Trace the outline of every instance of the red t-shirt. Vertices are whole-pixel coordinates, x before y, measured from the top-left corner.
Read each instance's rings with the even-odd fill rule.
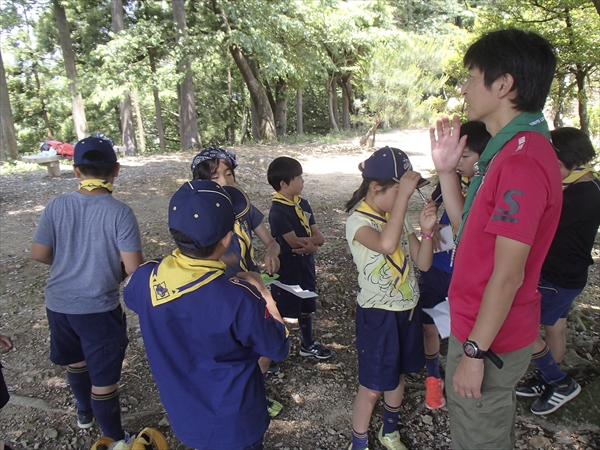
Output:
[[[517,292],[507,317],[490,348],[497,353],[505,353],[515,351],[530,345],[538,337],[540,320],[540,295],[537,289],[541,268],[553,238],[559,220],[562,203],[561,176],[555,152],[549,142],[543,135],[533,132],[524,132],[516,135],[502,148],[493,161],[474,201],[455,257],[454,272],[449,292],[452,332],[462,343],[467,339],[474,325],[486,286],[493,272],[496,238],[497,234],[532,246],[526,262],[523,284]]]

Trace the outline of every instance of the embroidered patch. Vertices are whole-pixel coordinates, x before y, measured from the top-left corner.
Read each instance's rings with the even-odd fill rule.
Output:
[[[169,292],[166,286],[166,281],[161,283],[153,286],[156,294],[156,297],[162,299],[169,297]]]
[[[519,138],[518,142],[518,146],[516,150],[514,151],[518,151],[521,150],[524,146],[526,140],[525,136],[523,136]]]

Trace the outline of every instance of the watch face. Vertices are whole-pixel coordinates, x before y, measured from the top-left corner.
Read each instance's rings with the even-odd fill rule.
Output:
[[[474,357],[476,354],[476,350],[473,344],[469,342],[466,342],[463,346],[464,353],[468,356],[470,357]]]

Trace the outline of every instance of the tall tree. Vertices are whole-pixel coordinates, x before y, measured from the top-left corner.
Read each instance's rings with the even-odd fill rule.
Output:
[[[64,7],[61,5],[60,0],[52,0],[54,14],[59,34],[59,40],[63,56],[67,78],[69,79],[69,88],[71,96],[72,106],[72,111],[76,134],[79,140],[89,136],[89,132],[84,107],[82,95],[78,88],[77,81],[77,72],[70,34],[69,26]]]
[[[122,144],[126,147],[125,155],[137,155],[137,145],[133,120],[132,104],[131,95],[128,89],[124,89],[120,105],[120,113],[122,136]],[[123,10],[122,0],[111,0],[111,9],[112,27],[115,34],[121,33],[124,29]]]
[[[201,146],[201,140],[198,128],[192,73],[190,61],[185,50],[185,39],[187,35],[187,29],[185,7],[185,0],[172,0],[173,17],[176,25],[176,42],[181,50],[181,56],[178,62],[178,70],[184,80],[178,85],[179,111],[180,135],[181,145],[183,149],[188,149],[194,146]]]
[[[14,124],[7,83],[2,55],[0,50],[0,118],[1,122],[0,127],[2,134],[0,141],[2,151],[0,153],[0,159],[5,159],[7,156],[11,159],[16,160],[18,157],[18,151]]]

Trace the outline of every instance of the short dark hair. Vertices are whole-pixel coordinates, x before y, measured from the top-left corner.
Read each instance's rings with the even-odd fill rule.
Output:
[[[229,168],[232,172],[235,181],[235,170],[226,161],[222,159],[214,158],[215,159],[206,160],[198,163],[194,169],[193,174],[193,180],[211,180],[213,175],[218,168],[221,162],[225,163]]]
[[[557,153],[558,158],[569,171],[588,163],[593,160],[596,155],[593,145],[589,137],[582,131],[576,128],[570,127],[558,128],[550,132],[552,143]]]
[[[510,28],[505,30],[494,31],[486,34],[470,46],[463,59],[464,66],[470,68],[475,67],[484,73],[485,86],[490,88],[493,82],[505,74],[509,74],[513,77],[514,81],[511,91],[516,91],[516,97],[511,100],[518,111],[533,112],[541,110],[545,103],[554,75],[557,62],[554,48],[547,40],[535,33]]]
[[[467,148],[481,156],[491,137],[490,133],[487,130],[486,125],[482,122],[474,121],[470,121],[461,125],[460,132],[460,137],[467,135]]]
[[[118,162],[107,162],[105,154],[96,150],[90,150],[85,153],[86,160],[91,161],[98,161],[93,164],[83,164],[75,165],[83,176],[104,177],[112,175]]]
[[[194,244],[194,241],[186,234],[174,229],[170,228],[169,231],[177,246],[181,253],[191,258],[198,259],[205,259],[209,257],[216,251],[218,244],[220,240],[208,246],[199,248],[186,246],[180,244]]]
[[[295,159],[288,157],[278,157],[271,162],[267,171],[267,176],[268,182],[278,193],[281,189],[281,183],[282,181],[289,184],[292,179],[299,176],[303,173],[301,164]]]

